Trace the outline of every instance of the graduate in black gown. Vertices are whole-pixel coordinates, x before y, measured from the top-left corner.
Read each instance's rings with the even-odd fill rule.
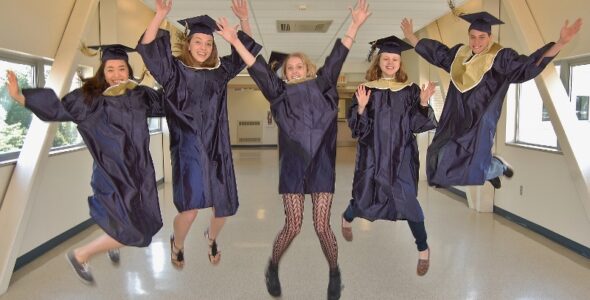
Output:
[[[179,213],[174,218],[174,232],[170,240],[172,263],[179,268],[184,267],[184,243],[189,230],[200,209],[211,208],[213,212],[209,226],[205,232],[209,247],[208,258],[213,265],[219,263],[220,257],[216,239],[225,222],[226,217],[234,215],[238,208],[238,197],[230,144],[227,108],[227,83],[246,67],[237,52],[243,50],[257,54],[261,48],[251,37],[246,0],[234,0],[232,6],[233,11],[240,20],[242,28],[245,32],[238,32],[238,38],[231,41],[232,54],[222,57],[218,56],[213,36],[213,32],[219,29],[215,21],[207,15],[187,19],[179,21],[188,30],[182,37],[179,57],[172,56],[169,32],[158,28],[172,7],[172,1],[156,0],[156,14],[143,35],[137,48],[150,72],[163,87],[165,92],[166,117],[170,133],[170,153],[172,162],[173,190],[174,203]],[[224,30],[234,30],[228,25]]]
[[[351,223],[356,216],[372,221],[377,220],[407,220],[419,252],[417,274],[421,276],[425,275],[429,266],[430,250],[426,240],[427,236],[424,224],[424,215],[417,198],[417,190],[419,166],[418,149],[415,134],[434,129],[437,123],[432,109],[427,102],[434,93],[434,85],[430,83],[421,90],[419,86],[409,81],[401,63],[401,52],[413,48],[393,35],[373,42],[372,52],[378,47],[378,53],[374,56],[366,75],[367,82],[359,86],[353,98],[353,103],[347,112],[348,123],[354,138],[358,139],[355,170],[353,182],[352,199],[342,218],[342,233],[346,241],[352,241],[353,237]]]
[[[337,261],[338,251],[336,239],[330,226],[330,210],[334,191],[335,177],[336,140],[338,104],[337,81],[341,69],[359,28],[369,16],[368,6],[365,0],[359,0],[355,9],[351,8],[352,22],[343,38],[336,41],[331,53],[327,57],[323,66],[318,71],[304,53],[292,53],[285,57],[282,66],[282,78],[271,69],[262,56],[255,57],[247,53],[242,57],[248,66],[249,73],[271,105],[271,110],[279,129],[279,191],[282,195],[286,218],[284,226],[275,239],[271,257],[265,273],[267,289],[272,296],[281,296],[281,289],[278,273],[278,265],[280,259],[301,229],[305,194],[311,194],[313,209],[313,223],[323,251],[329,264],[330,272],[328,290],[328,299],[336,299],[340,297],[341,283],[340,272]]]
[[[504,160],[491,154],[492,146],[497,124],[508,88],[511,83],[519,83],[527,81],[539,75],[547,65],[557,54],[578,32],[582,23],[580,18],[570,27],[567,20],[561,30],[559,41],[551,42],[537,50],[529,56],[520,55],[511,48],[505,48],[492,40],[491,26],[502,22],[488,13],[482,12],[460,16],[471,24],[468,31],[469,45],[458,44],[450,48],[440,42],[425,38],[418,40],[413,31],[412,20],[404,19],[401,24],[405,36],[415,48],[416,52],[433,65],[440,67],[450,74],[451,79],[444,106],[434,138],[427,152],[427,177],[430,185],[444,187],[458,185],[483,185],[487,179],[496,189],[501,187],[501,176],[512,177],[514,171]]]
[[[142,86],[131,80],[133,72],[128,62],[127,52],[133,49],[120,45],[100,45],[102,63],[93,78],[83,79],[83,86],[67,94],[61,101],[53,90],[45,88],[23,89],[21,95],[14,72],[8,71],[8,85],[10,96],[30,110],[43,121],[71,121],[77,124],[77,128],[93,158],[93,169],[91,183],[93,194],[88,200],[91,217],[105,233],[95,240],[81,247],[71,250],[67,254],[67,258],[81,280],[86,283],[93,283],[94,281],[88,262],[90,258],[99,253],[107,251],[110,258],[116,264],[119,260],[119,248],[125,246],[146,247],[162,226],[154,168],[149,148],[149,131],[147,121],[147,117],[163,117],[163,98],[161,94],[150,88]]]

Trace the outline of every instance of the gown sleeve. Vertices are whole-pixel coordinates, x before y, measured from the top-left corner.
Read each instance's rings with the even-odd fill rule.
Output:
[[[231,54],[221,58],[221,65],[225,68],[229,75],[229,79],[233,78],[243,70],[246,66],[245,62],[241,58],[236,50],[232,45],[231,50]],[[243,44],[248,51],[254,56],[258,54],[263,47],[257,43],[248,35],[242,31],[237,31],[238,38]]]
[[[252,66],[248,68],[248,72],[259,88],[267,100],[272,104],[279,102],[284,91],[285,87],[285,83],[280,79],[276,73],[272,71],[267,63],[262,56],[258,56],[255,62]]]
[[[431,130],[437,127],[438,123],[435,116],[434,112],[431,106],[423,107],[420,103],[420,89],[418,85],[414,84],[411,87],[412,106],[410,110],[410,125],[412,133],[419,133]]]
[[[319,69],[317,73],[318,77],[324,77],[328,82],[334,86],[336,86],[339,74],[340,74],[342,67],[349,52],[349,49],[342,44],[341,39],[337,39],[332,49],[331,53],[327,56],[323,66]]]
[[[165,117],[164,105],[164,101],[165,97],[162,89],[158,90],[153,89],[149,87],[144,87],[144,100],[147,107],[146,116],[149,117]]]
[[[529,80],[539,75],[554,57],[545,57],[541,59],[545,52],[551,48],[554,43],[549,43],[527,56],[518,54],[517,52],[510,48],[505,48],[500,51],[494,62],[493,68],[500,73],[506,75],[510,83],[521,83]],[[536,63],[540,61],[539,65]]]
[[[358,114],[358,102],[355,94],[354,96],[353,94],[352,103],[347,112],[348,125],[352,132],[352,137],[358,139],[359,143],[366,144],[370,144],[370,140],[372,137],[373,125],[373,121],[371,117],[369,117],[373,115],[372,108],[373,110],[372,101],[369,101],[362,114]]]
[[[173,85],[179,73],[171,52],[170,35],[168,31],[159,29],[155,39],[150,43],[146,44],[142,44],[143,34],[136,48],[143,60],[147,68],[154,77],[158,83],[165,87],[165,89],[169,88],[172,83]]]
[[[461,44],[457,45],[452,48],[449,48],[445,45],[435,40],[423,38],[416,44],[415,50],[419,55],[430,63],[438,67],[443,69],[447,72],[450,72],[450,67]]]
[[[23,89],[22,92],[25,98],[25,107],[32,111],[39,118],[44,121],[72,121],[76,123],[79,123],[86,119],[88,109],[88,105],[84,103],[84,97],[80,88],[64,96],[61,102],[53,90],[45,88],[33,88],[31,89]]]

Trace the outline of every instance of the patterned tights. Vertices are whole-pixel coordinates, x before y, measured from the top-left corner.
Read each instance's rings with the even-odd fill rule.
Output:
[[[335,236],[330,226],[330,214],[333,194],[329,193],[312,193],[313,215],[313,221],[315,230],[331,270],[337,267],[338,252],[338,248]],[[273,244],[272,263],[278,265],[279,260],[288,248],[295,237],[299,234],[302,225],[304,206],[304,194],[283,194],[283,200],[285,211],[285,225],[278,234]]]

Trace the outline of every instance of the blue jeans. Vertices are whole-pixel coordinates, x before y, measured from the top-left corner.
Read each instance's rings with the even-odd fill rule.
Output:
[[[494,157],[493,156],[490,165],[486,171],[485,172],[485,180],[489,180],[498,177],[502,176],[507,167],[498,158]]]

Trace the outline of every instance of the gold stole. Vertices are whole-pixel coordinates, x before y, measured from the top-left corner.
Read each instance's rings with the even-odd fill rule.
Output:
[[[498,53],[504,47],[494,42],[488,49],[479,54],[472,55],[472,49],[467,45],[463,45],[457,52],[451,66],[450,73],[451,79],[453,83],[461,93],[466,92],[478,85],[481,81],[486,72],[490,70]],[[470,57],[472,58],[468,61],[467,61]]]
[[[393,79],[386,79],[382,78],[380,79],[364,83],[363,85],[364,85],[369,88],[374,88],[382,90],[388,89],[394,92],[396,92],[404,88],[413,84],[413,83],[409,81],[403,82],[398,82]]]
[[[106,89],[102,94],[105,96],[120,96],[126,93],[127,90],[132,90],[137,87],[140,84],[132,80],[129,80],[114,86],[112,86]]]

